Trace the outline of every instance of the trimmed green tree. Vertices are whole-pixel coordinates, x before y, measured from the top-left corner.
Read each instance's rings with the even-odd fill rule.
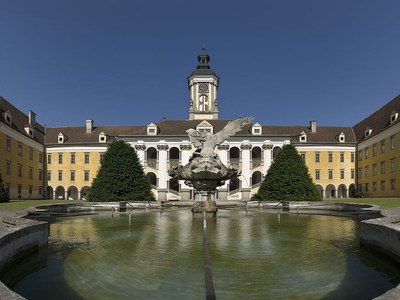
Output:
[[[9,202],[10,200],[9,195],[3,183],[2,177],[1,176],[1,172],[0,175],[0,202]]]
[[[321,201],[321,197],[319,192],[314,184],[308,169],[297,150],[293,145],[285,145],[278,154],[268,171],[257,193],[252,198],[252,200],[263,201]]]
[[[102,159],[100,168],[97,175],[94,179],[88,196],[88,200],[94,202],[136,201],[148,201],[155,200],[149,183],[144,173],[143,168],[138,158],[136,151],[127,143],[123,141],[117,141],[110,144]]]

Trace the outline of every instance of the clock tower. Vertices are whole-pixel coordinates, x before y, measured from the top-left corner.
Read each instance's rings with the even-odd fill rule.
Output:
[[[211,69],[209,64],[210,57],[206,52],[204,46],[201,53],[198,56],[198,63],[197,67],[188,78],[188,87],[190,91],[190,97],[189,120],[209,120],[218,119],[218,108],[217,93],[219,82],[219,77]]]

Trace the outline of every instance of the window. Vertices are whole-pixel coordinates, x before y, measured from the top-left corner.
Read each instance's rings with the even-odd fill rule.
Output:
[[[377,155],[377,144],[373,144],[372,147],[372,155],[375,156]]]
[[[395,189],[395,179],[391,179],[390,183],[391,187],[391,190],[394,191]]]
[[[71,171],[70,174],[70,179],[71,181],[75,181],[75,171]]]
[[[90,171],[86,170],[84,172],[84,181],[89,181],[89,172]]]
[[[362,168],[358,168],[358,178],[361,179],[362,177]]]
[[[390,124],[391,124],[397,120],[398,114],[396,111],[392,111],[390,118]]]
[[[344,179],[345,175],[344,176],[345,172],[344,174],[344,169],[341,169],[340,172],[340,179]]]
[[[33,148],[29,147],[29,160],[33,160]]]
[[[51,181],[51,171],[48,171],[47,174],[47,180],[50,181]]]
[[[328,179],[333,179],[333,169],[329,169],[328,172]]]
[[[64,154],[60,153],[58,155],[58,163],[61,164],[63,163],[63,155]]]
[[[11,175],[11,161],[7,160],[6,163],[6,175]]]
[[[328,154],[328,162],[332,162],[333,158],[333,154],[334,153],[330,152]]]
[[[61,181],[62,181],[63,176],[63,172],[64,171],[60,170],[58,172],[58,180]]]
[[[41,152],[39,152],[39,163],[43,163],[43,153]]]
[[[351,154],[351,162],[354,163],[355,159],[355,154],[353,151]]]
[[[358,161],[362,161],[362,150],[359,150],[358,153]]]
[[[71,153],[71,164],[75,164],[75,153]]]
[[[43,170],[41,169],[39,169],[38,176],[39,180],[42,180],[43,178]]]
[[[320,162],[320,154],[321,153],[317,152],[315,154],[315,162],[318,163]]]
[[[344,154],[342,151],[340,154],[340,162],[343,163],[344,161]]]
[[[31,167],[29,167],[28,171],[28,175],[29,179],[33,179],[33,168]]]
[[[365,177],[369,177],[369,166],[365,166]]]
[[[377,164],[373,164],[372,167],[372,175],[375,176],[377,175]]]
[[[380,153],[385,153],[385,140],[382,140],[380,143]]]
[[[32,186],[30,186],[32,185],[28,186],[28,191],[29,195],[32,195]]]
[[[383,179],[381,182],[381,191],[385,191],[385,182]]]
[[[43,193],[43,189],[42,186],[39,186],[38,189],[38,194],[40,197]]]
[[[353,169],[351,169],[351,179],[354,179],[355,177],[355,170]]]
[[[84,162],[85,164],[89,164],[89,153],[85,153],[85,157]]]
[[[395,160],[395,158],[392,158],[390,161],[390,171],[391,173],[395,173],[396,169]]]
[[[369,157],[369,148],[368,147],[364,149],[365,159],[368,159]]]
[[[19,196],[20,195],[22,194],[22,185],[19,184],[17,188],[17,192]]]
[[[18,177],[22,177],[23,174],[22,169],[22,165],[20,164],[18,164]]]
[[[377,183],[375,182],[372,183],[372,188],[373,192],[376,192],[377,190]]]
[[[11,138],[7,137],[6,140],[6,151],[9,152],[11,151]]]
[[[255,128],[253,131],[254,134],[260,134],[261,132],[262,131],[258,128]]]
[[[303,161],[304,163],[306,159],[306,154],[304,153],[300,153],[301,157]]]
[[[21,156],[23,155],[23,145],[22,144],[18,144],[18,155]]]
[[[48,154],[47,157],[47,163],[50,164],[51,164],[51,154]]]
[[[315,179],[318,180],[320,179],[320,171],[321,170],[317,169],[315,171]]]
[[[385,174],[385,161],[381,161],[380,164],[380,174]]]
[[[369,183],[365,183],[365,192],[369,192]]]
[[[390,150],[391,150],[395,149],[395,136],[393,135],[391,136],[390,137]]]

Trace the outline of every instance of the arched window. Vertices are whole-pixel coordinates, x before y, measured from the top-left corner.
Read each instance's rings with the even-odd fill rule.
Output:
[[[179,181],[175,178],[171,178],[169,181],[169,189],[173,191],[179,192],[180,188],[179,185]]]
[[[239,183],[240,183],[238,178],[234,178],[230,180],[229,185],[229,190],[230,192],[237,191],[238,191],[239,187]]]
[[[157,150],[153,147],[149,147],[146,152],[147,160],[147,166],[152,168],[156,168],[157,156]]]
[[[275,159],[278,154],[282,149],[281,148],[277,146],[278,147],[274,147],[273,150],[273,159]]]
[[[146,177],[148,181],[152,187],[153,188],[155,188],[157,185],[157,178],[155,174],[155,173],[152,172],[148,172],[146,175]]]
[[[260,171],[257,171],[252,174],[252,186],[254,186],[260,183],[261,183],[262,179],[262,175]]]
[[[180,150],[176,147],[171,147],[169,151],[169,156],[170,164],[171,166],[180,164],[179,163],[180,155]]]
[[[252,164],[253,168],[257,167],[261,165],[261,160],[262,152],[260,147],[257,146],[252,148]]]

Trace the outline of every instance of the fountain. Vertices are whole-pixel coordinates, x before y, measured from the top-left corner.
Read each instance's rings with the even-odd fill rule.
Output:
[[[240,171],[236,168],[229,168],[222,163],[218,154],[214,151],[216,146],[221,144],[230,137],[238,132],[246,125],[250,123],[253,119],[251,116],[230,121],[222,130],[215,134],[208,132],[201,132],[194,129],[187,130],[190,141],[196,148],[196,149],[189,161],[185,166],[173,166],[169,171],[169,175],[179,180],[185,180],[185,184],[194,188],[195,192],[195,203],[192,209],[194,215],[206,213],[216,216],[217,209],[215,201],[215,194],[218,187],[224,185],[226,180],[232,179],[240,175]]]

